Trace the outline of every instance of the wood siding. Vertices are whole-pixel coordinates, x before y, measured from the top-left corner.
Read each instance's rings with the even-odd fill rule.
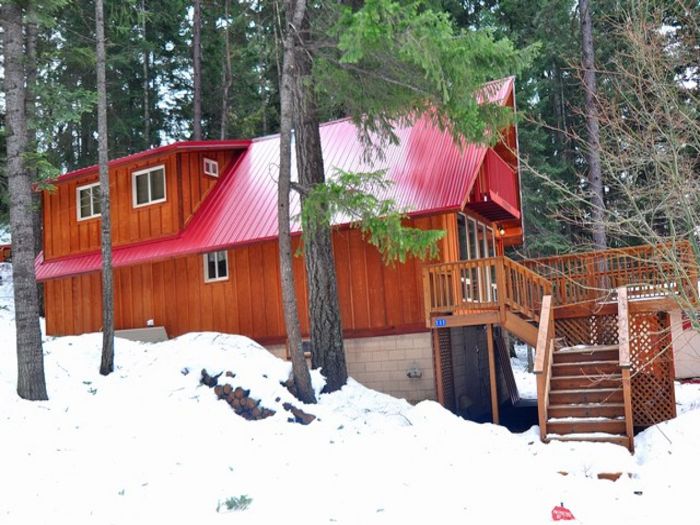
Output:
[[[204,284],[202,255],[195,255],[115,270],[115,325],[117,329],[144,327],[149,319],[165,327],[170,337],[188,332],[212,330],[246,335],[262,342],[281,342],[286,339],[281,301],[277,241],[267,241],[228,250],[229,280]],[[404,264],[384,265],[377,250],[363,240],[360,231],[345,229],[333,233],[341,314],[347,336],[374,335],[384,333],[401,333],[425,330],[420,260],[411,259]],[[85,275],[46,281],[47,334],[68,335],[101,330],[101,285],[99,272]],[[447,214],[416,219],[413,224],[424,229],[444,229],[448,233],[440,243],[440,261],[457,260],[456,215]],[[303,257],[296,257],[294,261],[298,301],[301,313],[308,311]],[[302,332],[308,335],[308,319],[302,315]]]
[[[192,215],[208,192],[218,179],[203,175],[203,156],[219,161],[219,170],[223,174],[227,166],[239,152],[234,151],[169,153],[141,159],[132,163],[110,169],[110,193],[112,206],[113,242],[115,246],[172,236],[177,234]],[[57,183],[55,191],[44,191],[44,255],[46,260],[100,250],[100,217],[79,220],[77,206],[77,188],[98,181],[98,174],[96,170],[81,177]],[[164,165],[166,174],[166,202],[136,208],[133,206],[132,173],[146,168]]]

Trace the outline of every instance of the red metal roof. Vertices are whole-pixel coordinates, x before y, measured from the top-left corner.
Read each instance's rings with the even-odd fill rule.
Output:
[[[469,194],[487,150],[484,145],[468,144],[459,149],[448,132],[439,130],[425,117],[410,126],[398,127],[395,131],[400,140],[399,144],[385,147],[383,160],[368,163],[363,160],[364,147],[358,139],[356,127],[348,118],[322,125],[320,129],[326,174],[330,176],[338,169],[357,172],[386,169],[388,178],[394,182],[383,197],[392,197],[399,207],[407,210],[413,216],[444,211],[459,210]],[[277,190],[276,179],[279,162],[279,135],[252,140],[241,158],[225,173],[200,206],[191,220],[177,237],[117,247],[113,249],[113,266],[118,267],[215,250],[277,237]],[[37,278],[42,280],[100,270],[102,258],[98,252],[45,261],[42,254],[37,259]],[[513,77],[485,86],[491,102],[504,103],[513,89]],[[292,213],[298,211],[298,198],[292,204]],[[197,143],[197,147],[215,143]],[[164,148],[176,148],[191,142]],[[73,173],[59,178],[78,176]],[[240,148],[244,141],[235,141]]]

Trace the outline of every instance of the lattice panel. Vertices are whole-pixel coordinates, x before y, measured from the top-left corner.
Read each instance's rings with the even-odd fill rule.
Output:
[[[573,346],[582,344],[589,345],[613,345],[618,343],[618,326],[617,315],[601,315],[567,319],[560,319],[556,320],[555,325],[556,337],[564,339],[566,346]]]
[[[635,426],[649,426],[673,418],[676,414],[674,384],[674,366],[668,315],[661,313],[641,313],[632,315],[630,320],[631,336],[631,371],[632,401]]]
[[[442,400],[444,407],[452,411],[456,410],[455,397],[455,390],[450,329],[442,328],[444,329],[437,329],[437,334],[439,358],[439,371],[442,383],[444,399]]]

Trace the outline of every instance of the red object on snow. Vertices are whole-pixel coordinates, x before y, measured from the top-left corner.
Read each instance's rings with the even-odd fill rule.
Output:
[[[566,521],[575,520],[573,513],[562,505],[554,507],[551,513],[553,521]]]

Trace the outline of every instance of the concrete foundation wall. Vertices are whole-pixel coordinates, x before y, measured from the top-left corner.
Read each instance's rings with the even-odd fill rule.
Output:
[[[345,339],[345,350],[349,375],[367,387],[413,402],[436,399],[432,345],[430,333],[417,333],[401,335]],[[286,357],[285,345],[269,345],[265,348],[275,355],[282,358]],[[407,373],[414,368],[421,372],[421,378],[409,378]]]

